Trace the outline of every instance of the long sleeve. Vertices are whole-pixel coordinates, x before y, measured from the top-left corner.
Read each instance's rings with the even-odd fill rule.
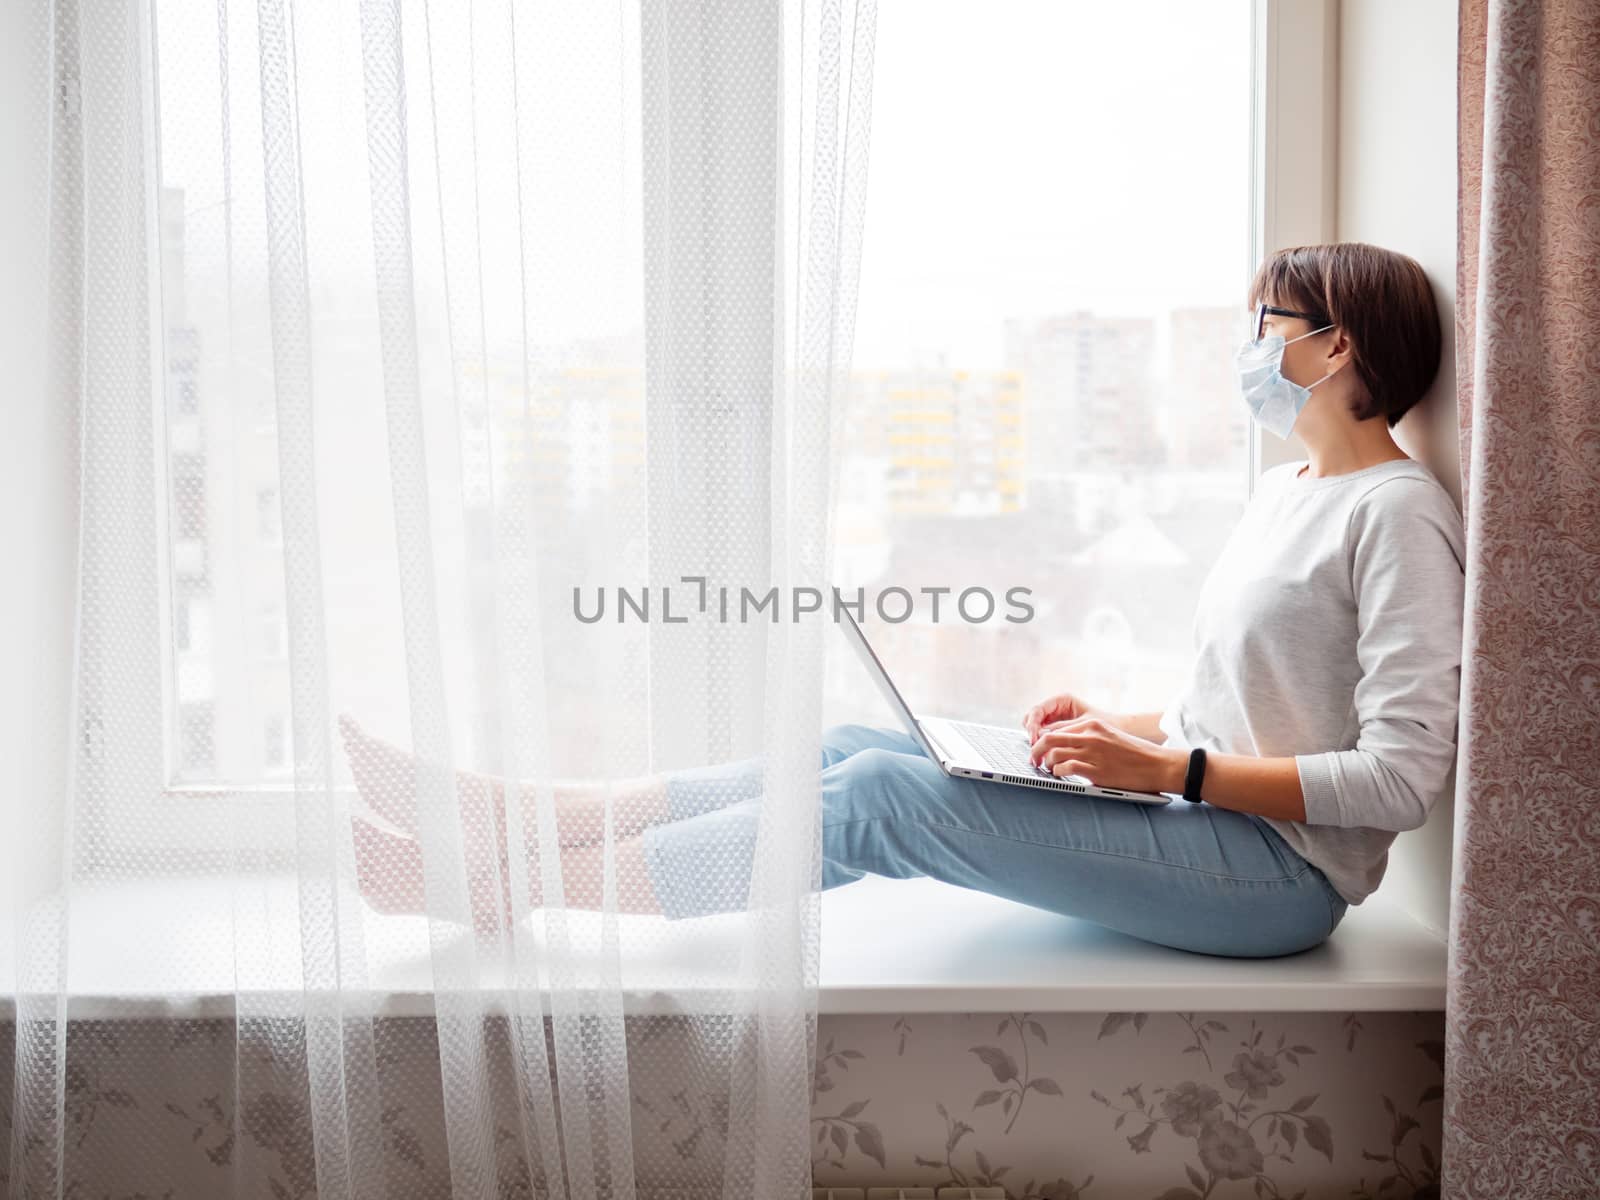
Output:
[[[1420,827],[1443,789],[1455,757],[1459,698],[1464,591],[1463,552],[1459,519],[1443,490],[1419,479],[1399,477],[1373,487],[1351,511],[1346,540],[1357,625],[1357,653],[1361,674],[1353,694],[1358,734],[1353,748],[1296,756],[1309,824],[1402,831]]]

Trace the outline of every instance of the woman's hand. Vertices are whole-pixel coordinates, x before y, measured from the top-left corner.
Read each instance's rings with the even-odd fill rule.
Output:
[[[1042,731],[1051,724],[1092,716],[1137,737],[1159,745],[1168,739],[1161,727],[1163,712],[1129,713],[1112,713],[1090,705],[1070,693],[1063,693],[1044,700],[1024,715],[1022,723],[1031,743],[1037,740]]]
[[[1058,776],[1081,775],[1098,785],[1137,791],[1182,793],[1188,758],[1186,751],[1166,747],[1128,733],[1098,715],[1090,714],[1047,724],[1032,742],[1033,762]]]
[[[1099,711],[1070,693],[1063,693],[1048,698],[1036,705],[1023,716],[1022,724],[1031,742],[1036,742],[1045,727],[1054,723],[1069,721],[1088,716],[1101,715]]]

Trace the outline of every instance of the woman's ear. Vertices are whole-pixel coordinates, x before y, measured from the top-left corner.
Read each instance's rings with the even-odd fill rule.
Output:
[[[1353,343],[1348,334],[1342,326],[1335,326],[1335,339],[1330,345],[1326,361],[1327,367],[1330,372],[1344,366],[1353,355]]]

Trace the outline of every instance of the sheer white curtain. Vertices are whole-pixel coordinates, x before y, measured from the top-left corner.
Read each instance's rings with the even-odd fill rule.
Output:
[[[853,323],[871,108],[873,0],[659,0],[531,5],[508,0],[25,0],[8,6],[5,52],[16,124],[14,390],[5,403],[17,462],[7,507],[26,584],[6,604],[7,639],[17,652],[5,833],[8,1120],[11,1195],[463,1196],[801,1196],[809,1182],[820,858],[817,769],[824,622],[792,619],[796,590],[828,585],[830,510]],[[675,866],[665,913],[646,836],[674,818],[699,830],[699,872]],[[182,1076],[195,1044],[212,1046],[210,1085]]]

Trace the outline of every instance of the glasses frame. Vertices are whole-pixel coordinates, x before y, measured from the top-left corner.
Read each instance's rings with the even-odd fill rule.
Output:
[[[1257,303],[1253,324],[1254,340],[1259,341],[1263,335],[1265,317],[1269,315],[1283,316],[1307,320],[1315,327],[1320,328],[1333,324],[1326,317],[1262,303]]]

